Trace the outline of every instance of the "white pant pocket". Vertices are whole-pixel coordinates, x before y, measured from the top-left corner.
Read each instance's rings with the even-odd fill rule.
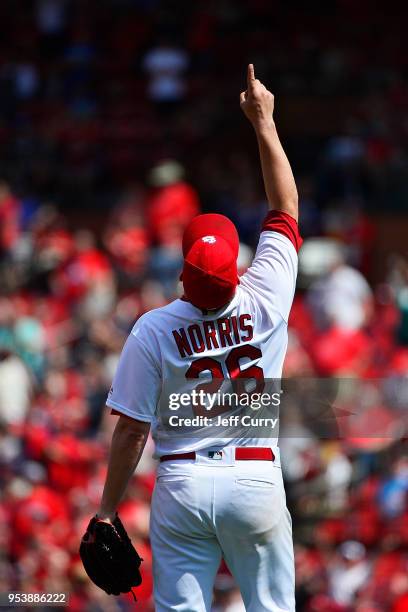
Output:
[[[240,479],[236,479],[236,484],[252,487],[261,488],[267,488],[265,489],[276,487],[275,483],[272,482],[267,480],[258,479],[238,478]]]

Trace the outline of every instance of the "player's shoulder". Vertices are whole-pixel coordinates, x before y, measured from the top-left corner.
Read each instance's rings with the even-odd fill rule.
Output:
[[[176,299],[166,305],[149,311],[143,314],[135,323],[131,332],[134,336],[143,335],[144,332],[153,332],[167,325],[171,320],[182,317],[184,305],[181,299]]]
[[[269,247],[273,248],[276,251],[283,251],[288,252],[292,255],[297,258],[298,254],[298,249],[292,240],[288,236],[276,231],[265,230],[261,232],[258,243],[257,254],[261,251],[266,249]]]

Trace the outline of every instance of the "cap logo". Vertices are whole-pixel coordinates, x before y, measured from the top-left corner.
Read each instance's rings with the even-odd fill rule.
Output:
[[[202,237],[202,241],[206,243],[213,244],[217,241],[216,240],[215,236],[211,235],[207,235],[207,236]]]

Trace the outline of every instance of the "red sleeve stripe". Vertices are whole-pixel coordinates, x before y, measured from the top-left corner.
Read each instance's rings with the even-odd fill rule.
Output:
[[[263,223],[261,231],[272,231],[280,233],[288,238],[294,246],[298,253],[303,241],[299,233],[298,224],[292,216],[282,211],[272,210],[267,215]]]

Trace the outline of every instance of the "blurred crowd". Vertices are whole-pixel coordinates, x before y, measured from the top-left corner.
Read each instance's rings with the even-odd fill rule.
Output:
[[[337,0],[330,4],[317,0],[311,3],[258,0],[62,0],[3,0],[0,4],[0,17],[3,33],[0,42],[0,161],[2,172],[28,196],[56,199],[62,205],[79,210],[85,202],[90,212],[111,206],[119,186],[141,177],[161,157],[177,157],[200,187],[206,206],[242,207],[249,216],[260,192],[245,180],[246,171],[255,164],[243,155],[252,143],[250,130],[239,116],[238,97],[245,83],[245,64],[254,61],[258,75],[276,94],[277,116],[299,178],[315,181],[307,202],[329,207],[345,197],[356,205],[402,209],[407,196],[407,146],[408,128],[405,115],[408,98],[405,43],[406,3],[396,0],[390,12],[368,1]]]
[[[183,179],[182,165],[169,160],[151,169],[152,188],[139,187],[122,195],[97,236],[89,229],[72,230],[66,217],[53,205],[45,203],[25,218],[23,204],[4,181],[0,189],[0,210],[7,221],[2,224],[0,271],[2,294],[0,298],[0,513],[7,528],[1,534],[0,588],[70,593],[70,610],[111,610],[133,605],[130,601],[113,604],[87,580],[78,557],[78,541],[101,496],[110,436],[116,419],[105,407],[106,396],[123,343],[135,320],[148,309],[159,307],[180,294],[179,274],[181,266],[180,238],[185,225],[202,208],[197,191]],[[289,347],[285,364],[285,377],[317,377],[346,381],[346,391],[336,395],[335,408],[359,411],[349,428],[315,432],[309,423],[307,402],[287,412],[281,441],[288,499],[294,517],[299,609],[308,612],[403,612],[408,604],[408,463],[404,438],[408,400],[408,348],[404,310],[408,288],[408,263],[395,259],[385,280],[373,290],[360,271],[347,262],[354,249],[337,239],[323,235],[306,240],[300,263],[299,291],[291,314]],[[150,442],[119,512],[143,558],[144,583],[138,593],[141,609],[151,611],[151,555],[148,536],[149,502],[154,482],[155,467]],[[242,611],[239,594],[226,568],[222,566],[216,582],[214,611]],[[252,247],[242,243],[238,265],[242,273],[252,260]],[[350,396],[353,378],[363,385]]]
[[[405,208],[408,195],[407,123],[404,115],[408,94],[403,36],[405,5],[386,15],[367,2],[295,3],[291,6],[263,1],[178,2],[153,0],[33,0],[0,2],[0,18],[5,30],[0,42],[0,353],[0,516],[5,527],[0,533],[0,591],[69,592],[71,610],[131,610],[134,600],[109,598],[88,581],[78,557],[78,542],[101,496],[111,433],[117,419],[105,409],[105,400],[123,343],[135,320],[146,311],[161,306],[180,294],[181,238],[184,227],[200,210],[227,213],[238,226],[241,240],[239,267],[242,273],[249,266],[266,206],[253,137],[236,104],[247,59],[253,60],[263,81],[273,84],[282,131],[299,185],[303,246],[300,258],[299,287],[292,312],[285,378],[319,378],[344,384],[326,404],[356,418],[331,421],[324,432],[315,432],[308,417],[317,406],[289,407],[281,441],[288,501],[294,520],[298,612],[405,612],[408,608],[408,467],[406,437],[408,384],[408,261],[391,253],[380,282],[370,283],[377,228],[370,215],[372,210]],[[155,471],[150,440],[119,512],[142,558],[144,583],[137,593],[140,611],[153,611],[151,561],[148,533],[149,507]],[[214,612],[242,612],[240,594],[224,565],[215,579]]]

